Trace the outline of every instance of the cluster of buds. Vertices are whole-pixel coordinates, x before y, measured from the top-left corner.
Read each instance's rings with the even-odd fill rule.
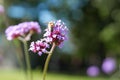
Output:
[[[29,50],[33,51],[34,53],[38,53],[38,55],[41,55],[43,53],[47,53],[48,51],[46,50],[50,47],[48,43],[47,44],[44,40],[40,39],[42,40],[39,40],[35,42],[31,42],[31,44]]]
[[[68,30],[64,23],[60,20],[58,20],[55,22],[56,21],[52,22],[52,21],[48,23],[48,26],[46,30],[45,28],[46,33],[45,31],[44,38],[38,41],[34,42],[31,43],[30,47],[29,51],[30,50],[36,53],[37,51],[40,56],[42,53],[50,53],[46,50],[50,47],[50,44],[51,46],[54,42],[56,46],[59,46],[63,43],[64,39],[65,41],[67,37],[66,34]]]
[[[17,25],[10,26],[6,29],[5,33],[8,40],[12,40],[17,38],[23,41],[26,41],[30,40],[31,35],[36,32],[36,33],[40,33],[41,32],[40,25],[36,22],[24,22],[22,23],[21,23]]]
[[[65,25],[64,22],[60,21],[62,20],[58,20],[55,22],[49,22],[48,27],[49,28],[45,29],[46,33],[45,31],[44,37],[48,39],[46,40],[49,40],[49,43],[54,43],[58,46],[62,46],[60,45],[64,42],[63,41],[67,39],[67,35],[66,37],[68,29]]]

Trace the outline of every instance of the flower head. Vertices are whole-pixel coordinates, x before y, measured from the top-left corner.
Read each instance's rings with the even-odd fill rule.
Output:
[[[99,75],[99,71],[100,72],[98,67],[96,66],[90,66],[87,70],[87,74],[88,76],[95,77]]]
[[[111,74],[113,71],[114,73],[114,71],[116,68],[116,60],[113,58],[109,57],[105,59],[102,65],[102,70],[107,74]]]
[[[33,53],[38,53],[40,55],[43,53],[49,53],[52,51],[48,51],[48,47],[49,49],[51,45],[53,45],[54,42],[56,46],[57,44],[58,46],[62,44],[65,39],[67,38],[66,34],[68,30],[64,23],[65,22],[63,22],[60,20],[59,20],[55,22],[49,22],[47,29],[44,30],[46,31],[43,38],[44,39],[39,40],[35,42],[32,42],[30,46],[29,50],[35,52]]]
[[[30,31],[31,31],[39,33],[41,32],[39,24],[36,22],[24,22],[17,25],[21,28],[21,33],[23,33],[24,34],[29,32]]]
[[[32,42],[30,46],[29,50],[34,52],[35,53],[39,53],[37,54],[42,55],[42,53],[47,53],[48,51],[46,50],[50,47],[48,43],[45,41],[41,39],[42,40],[35,41],[37,42]]]
[[[7,28],[5,32],[8,40],[12,40],[19,37],[22,38],[26,38],[28,41],[29,39],[34,32],[38,33],[42,32],[41,31],[39,24],[36,22],[24,22],[17,25],[14,25]],[[28,39],[28,37],[29,37],[29,38]]]
[[[2,5],[0,5],[0,14],[4,14],[5,10],[4,12],[4,6]]]
[[[50,40],[50,43],[54,43],[53,42],[57,44],[55,45],[61,45],[64,40],[66,40],[67,37],[66,34],[68,30],[69,29],[65,26],[64,22],[60,21],[62,20],[58,20],[54,22],[49,22],[48,27],[45,31],[47,32],[44,34],[44,37],[48,37],[46,38]]]

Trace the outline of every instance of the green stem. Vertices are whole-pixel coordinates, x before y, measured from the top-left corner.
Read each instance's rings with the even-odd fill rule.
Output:
[[[27,70],[27,79],[29,80],[33,80],[32,77],[32,73],[30,63],[29,53],[28,52],[27,41],[22,42],[24,43],[24,46],[25,58]]]
[[[49,62],[51,57],[53,53],[53,51],[55,47],[55,43],[53,43],[52,47],[47,57],[44,68],[43,73],[43,80],[45,80],[46,75],[48,67]]]
[[[25,73],[24,66],[23,61],[22,63],[23,58],[23,54],[22,54],[21,50],[17,49],[17,51],[21,52],[16,54],[17,56],[18,61],[21,68],[21,72],[24,73]],[[24,76],[25,79],[27,79],[27,76]],[[21,53],[21,54],[20,55],[20,53]]]
[[[22,52],[21,51],[20,42],[18,40],[17,42],[13,42],[14,46],[16,46],[15,49],[19,52],[17,53],[16,54],[16,55],[19,65],[22,70],[24,70],[24,67],[22,61],[23,55],[21,54]]]

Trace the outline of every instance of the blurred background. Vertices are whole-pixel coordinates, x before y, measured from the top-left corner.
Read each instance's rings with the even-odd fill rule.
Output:
[[[50,62],[49,68],[49,72],[65,73],[66,74],[80,75],[94,77],[100,76],[105,77],[109,77],[119,72],[120,52],[120,0],[67,0],[0,0],[1,5],[0,6],[0,69],[19,69],[20,67],[19,60],[17,59],[16,52],[20,56],[23,63],[25,66],[23,48],[20,48],[23,46],[22,43],[16,40],[12,41],[11,42],[6,39],[4,31],[9,25],[13,25],[26,21],[38,21],[42,29],[44,29],[47,27],[47,23],[50,21],[56,20],[60,19],[65,22],[70,31],[68,35],[69,39],[65,42],[63,48],[60,49],[58,48],[55,49],[54,54]],[[35,70],[37,69],[41,71],[43,70],[44,63],[47,55],[38,56],[38,55],[31,52],[30,51],[31,65],[32,69]],[[36,41],[36,40],[41,38],[41,35],[37,34],[36,34],[32,36],[32,40],[29,43],[32,41]],[[41,32],[44,33],[44,31]]]

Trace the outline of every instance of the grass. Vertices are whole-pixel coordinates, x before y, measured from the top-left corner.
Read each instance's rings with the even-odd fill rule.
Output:
[[[47,80],[108,80],[110,79],[99,77],[100,78],[96,77],[98,78],[92,78],[84,76],[72,75],[63,74],[55,73],[48,73],[46,79]],[[25,77],[25,73],[21,72],[23,71],[13,70],[0,70],[0,80],[25,80],[26,78]],[[42,77],[42,73],[37,71],[34,71],[33,74],[34,77],[32,78],[35,80],[43,80],[41,79]]]

